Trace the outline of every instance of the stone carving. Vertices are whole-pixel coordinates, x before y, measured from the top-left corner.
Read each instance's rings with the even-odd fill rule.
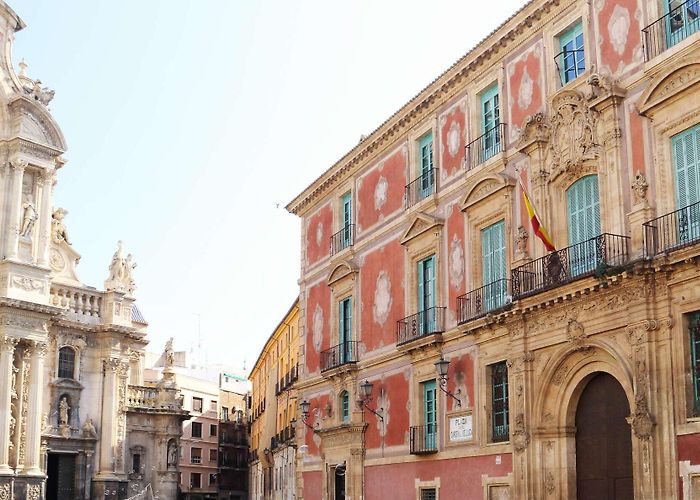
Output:
[[[567,326],[567,340],[571,343],[576,347],[582,347],[584,343],[587,336],[582,325],[574,319],[569,319]]]
[[[516,249],[516,253],[521,256],[526,257],[528,253],[527,246],[529,235],[528,231],[522,226],[517,227],[517,234],[515,243]]]
[[[12,286],[16,288],[20,288],[26,291],[34,291],[43,289],[45,284],[43,280],[31,278],[32,277],[17,275],[13,275],[11,279]]]
[[[539,112],[526,118],[523,124],[518,141],[518,148],[535,141],[544,142],[549,141],[550,127],[545,116],[542,112]]]
[[[67,398],[68,397],[64,396],[60,399],[58,411],[59,415],[59,425],[69,425],[69,413],[70,407],[68,404]]]
[[[177,446],[174,440],[170,440],[168,444],[167,455],[167,464],[168,468],[173,468],[177,467],[178,459],[178,453]]]
[[[164,352],[164,360],[166,368],[170,368],[174,366],[175,362],[174,352],[173,347],[173,337],[170,337],[168,341],[166,342]]]
[[[10,352],[10,353],[14,352],[15,347],[18,343],[20,339],[13,337],[4,336],[0,338],[0,352]]]
[[[568,365],[564,363],[557,369],[557,370],[553,376],[552,378],[552,382],[556,385],[561,385],[561,384],[564,380],[568,371]]]
[[[19,158],[15,158],[9,162],[9,165],[11,169],[17,171],[15,172],[23,173],[27,166],[28,166],[28,162],[26,160]]]
[[[516,415],[513,436],[513,446],[516,452],[519,453],[523,452],[527,447],[530,441],[530,437],[529,433],[526,428],[524,421],[524,417],[523,413],[519,413]]]
[[[0,500],[10,500],[10,484],[8,483],[4,483],[0,484]]]
[[[82,430],[84,437],[90,437],[95,438],[97,435],[96,429],[93,422],[91,418],[88,418],[85,422],[82,427]]]
[[[27,500],[40,500],[41,498],[42,488],[41,484],[32,484],[27,486],[27,491],[26,496]]]
[[[21,227],[20,232],[20,236],[25,237],[30,236],[33,229],[34,224],[38,217],[38,214],[30,196],[26,194],[25,199],[23,206],[23,215]]]
[[[694,64],[685,68],[678,70],[664,80],[652,93],[647,102],[659,101],[671,94],[675,93],[688,86],[700,76],[700,65]]]
[[[553,473],[549,470],[546,474],[545,479],[545,490],[547,494],[547,495],[551,495],[554,493],[555,489],[555,482]]]
[[[576,91],[565,91],[560,93],[553,99],[552,107],[555,111],[551,120],[551,140],[549,145],[552,158],[552,165],[554,173],[567,172],[575,173],[584,161],[597,158],[595,135],[595,129],[597,114],[588,107],[583,95]]]
[[[118,247],[113,256],[112,261],[109,267],[109,274],[108,278],[105,282],[105,289],[109,291],[115,291],[124,292],[129,295],[132,295],[136,288],[133,273],[136,265],[131,254],[128,254],[126,258],[123,257],[122,242],[118,240]]]
[[[640,171],[638,171],[631,185],[632,192],[633,196],[633,205],[642,205],[647,206],[648,204],[647,196],[648,184],[647,180],[644,174]]]
[[[52,239],[54,243],[58,244],[64,242],[71,246],[71,242],[69,241],[68,234],[64,221],[64,218],[69,212],[62,208],[57,208],[52,214]]]
[[[42,82],[38,79],[33,82],[32,86],[24,85],[25,92],[27,92],[35,101],[39,102],[45,106],[47,106],[54,97],[55,91],[50,89],[47,87],[42,87]]]

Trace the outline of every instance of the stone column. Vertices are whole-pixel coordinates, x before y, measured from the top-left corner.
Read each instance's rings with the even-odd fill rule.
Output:
[[[51,229],[52,191],[54,176],[53,171],[44,171],[39,177],[41,185],[41,199],[39,209],[38,208],[40,222],[39,227],[38,250],[38,264],[45,267],[48,263],[51,235]]]
[[[111,477],[114,475],[114,447],[116,439],[117,427],[117,421],[115,413],[118,386],[117,371],[120,365],[120,359],[110,358],[103,361],[102,413],[100,425],[99,457],[98,466],[98,475],[102,477],[106,476]]]
[[[23,475],[43,475],[41,468],[41,435],[42,407],[44,378],[43,374],[44,368],[44,358],[47,346],[46,342],[38,342],[36,341],[31,344],[30,351],[31,360],[30,371],[29,400],[34,407],[27,411],[26,442],[26,448]]]
[[[9,466],[9,456],[10,434],[11,412],[12,373],[14,349],[18,342],[17,338],[4,336],[0,338],[0,473],[12,473],[12,469]]]
[[[10,206],[9,217],[7,221],[7,230],[8,238],[6,242],[5,255],[7,259],[16,259],[18,254],[18,249],[20,225],[20,210],[22,203],[22,181],[27,162],[21,159],[15,159],[10,162],[13,180],[12,182],[11,193],[9,197]]]

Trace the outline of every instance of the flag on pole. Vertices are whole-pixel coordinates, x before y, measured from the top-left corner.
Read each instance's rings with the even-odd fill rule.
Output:
[[[523,191],[523,196],[529,219],[530,219],[534,234],[541,239],[549,253],[557,250],[552,242],[552,241],[537,215],[524,187],[521,182],[521,187]]]

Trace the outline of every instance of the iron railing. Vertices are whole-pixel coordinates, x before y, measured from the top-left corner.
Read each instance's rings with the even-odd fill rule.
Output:
[[[437,191],[437,187],[436,183],[438,176],[438,168],[432,168],[423,173],[416,179],[407,185],[405,187],[405,208],[408,209]]]
[[[276,394],[278,395],[293,385],[293,384],[298,378],[298,364],[291,368],[276,384]]]
[[[358,362],[358,341],[346,341],[321,352],[321,372],[347,364]]]
[[[629,237],[607,233],[600,235],[580,243],[552,252],[545,256],[511,270],[511,282],[513,299],[518,299],[580,279],[584,277],[596,274],[602,275],[607,269],[623,266],[628,262],[628,245]]]
[[[489,130],[465,146],[466,158],[466,167],[467,171],[473,169],[498,153],[504,151],[506,134],[506,123],[500,123]]]
[[[512,299],[510,296],[510,280],[506,279],[500,279],[472,291],[457,298],[458,320],[460,324],[483,316],[492,311],[497,310],[509,304]]]
[[[445,317],[446,307],[432,307],[397,321],[397,344],[402,344],[427,335],[444,332],[445,328]]]
[[[646,62],[659,55],[674,45],[680,42],[694,33],[700,30],[700,0],[688,0],[683,3],[649,25],[642,29],[644,40]]]
[[[692,245],[700,241],[700,202],[698,202],[651,220],[642,224],[644,236],[644,251],[646,257],[652,257],[658,254],[675,250]]]
[[[354,245],[355,229],[355,224],[347,224],[339,231],[330,237],[330,254],[333,255],[344,249]]]
[[[691,318],[690,326],[691,362],[691,374],[693,386],[693,416],[700,416],[700,315],[695,314],[694,323]]]
[[[560,80],[561,85],[563,86],[580,76],[585,72],[585,51],[582,49],[576,49],[574,50],[564,50],[554,56],[554,60]]]
[[[438,440],[437,423],[431,423],[424,425],[410,427],[410,454],[427,454],[436,453],[438,450]]]

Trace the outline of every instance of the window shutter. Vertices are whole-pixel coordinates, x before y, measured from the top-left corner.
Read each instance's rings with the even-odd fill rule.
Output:
[[[425,308],[427,309],[431,308],[435,306],[435,256],[428,258],[425,262],[425,281],[426,293]]]
[[[345,341],[345,322],[344,305],[344,301],[340,301],[339,304],[339,344],[343,344]]]
[[[674,154],[674,161],[676,169],[676,180],[677,208],[683,208],[700,201],[700,165],[698,165],[700,158],[700,126],[697,126],[692,129],[677,135],[672,139],[672,143]]]
[[[345,299],[345,305],[347,316],[347,320],[345,326],[345,331],[344,342],[348,342],[352,340],[351,336],[352,334],[352,298],[348,297],[350,298]]]
[[[417,283],[418,305],[418,311],[420,312],[424,311],[425,307],[424,284],[424,261],[418,261],[417,278]]]

